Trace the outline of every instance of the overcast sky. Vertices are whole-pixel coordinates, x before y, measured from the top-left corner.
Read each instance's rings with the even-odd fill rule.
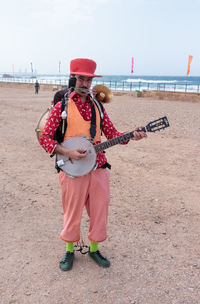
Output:
[[[131,57],[134,57],[134,69],[135,75],[179,75],[186,76],[188,55],[193,55],[193,60],[191,64],[191,76],[200,76],[200,44],[199,40],[200,22],[200,0],[110,0],[5,0],[0,0],[0,37],[1,41],[0,54],[0,72],[12,72],[12,63],[15,71],[31,71],[30,61],[33,63],[33,68],[39,73],[58,73],[59,60],[61,63],[61,73],[69,74],[69,61],[77,57],[94,59],[97,63],[97,73],[105,75],[130,75],[131,69]]]

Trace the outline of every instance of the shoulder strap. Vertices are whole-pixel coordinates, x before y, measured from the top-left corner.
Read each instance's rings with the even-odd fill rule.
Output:
[[[61,122],[59,128],[57,130],[57,138],[56,138],[59,144],[62,142],[63,142],[65,133],[67,126],[67,118],[68,102],[69,96],[67,97],[66,98],[67,92],[62,99],[61,108]],[[57,162],[57,154],[56,156],[55,163],[55,167],[57,171],[57,173],[59,173],[61,169],[58,167]]]
[[[96,134],[96,113],[94,105],[92,101],[91,102],[91,122],[90,133],[92,141],[94,141],[94,138]]]
[[[66,131],[67,125],[67,118],[68,104],[69,96],[68,91],[64,96],[62,100],[61,109],[61,142],[64,140],[64,136]]]
[[[61,101],[61,108],[60,112],[61,118],[60,124],[57,130],[56,131],[54,138],[59,143],[60,143],[64,140],[64,136],[67,126],[67,114],[68,102],[68,98],[64,98],[66,97],[64,96]]]
[[[104,116],[103,111],[103,107],[102,103],[95,98],[92,98],[93,101],[97,107],[99,111],[100,115],[100,128],[102,129],[103,118]]]

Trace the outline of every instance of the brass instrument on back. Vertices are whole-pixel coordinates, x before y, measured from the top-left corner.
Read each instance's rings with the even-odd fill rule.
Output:
[[[111,90],[107,87],[103,85],[97,85],[92,88],[92,93],[94,97],[95,98],[99,101],[103,103],[109,103],[111,102],[113,98],[113,94]]]

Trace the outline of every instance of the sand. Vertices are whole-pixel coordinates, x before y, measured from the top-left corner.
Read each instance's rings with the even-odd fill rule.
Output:
[[[60,189],[53,159],[39,146],[34,130],[39,116],[50,104],[54,91],[41,91],[36,96],[33,89],[5,88],[0,87],[1,164],[0,199],[1,212],[0,217],[0,303],[35,304],[123,303],[146,304],[200,304],[200,238],[200,185],[199,157],[200,149],[200,103],[160,100],[155,100],[148,98],[135,98],[127,95],[114,97],[112,104],[106,105],[106,110],[119,131],[130,131],[139,125],[145,125],[151,120],[167,115],[171,127],[156,134],[148,134],[148,138],[137,142],[132,141],[126,146],[116,146],[107,150],[107,158],[112,165],[111,176],[111,200],[109,212],[108,239],[100,245],[101,252],[111,260],[111,267],[107,269],[100,268],[87,256],[76,252],[73,270],[69,272],[60,271],[59,262],[64,253],[65,245],[59,238],[63,223]],[[82,226],[82,235],[87,244],[88,219],[84,211]]]

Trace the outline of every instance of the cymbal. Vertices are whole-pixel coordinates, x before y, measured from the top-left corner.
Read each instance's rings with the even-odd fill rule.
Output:
[[[107,87],[103,85],[97,85],[92,88],[92,91],[94,95],[97,100],[103,103],[109,103],[111,102],[113,98],[113,94],[111,90]]]

